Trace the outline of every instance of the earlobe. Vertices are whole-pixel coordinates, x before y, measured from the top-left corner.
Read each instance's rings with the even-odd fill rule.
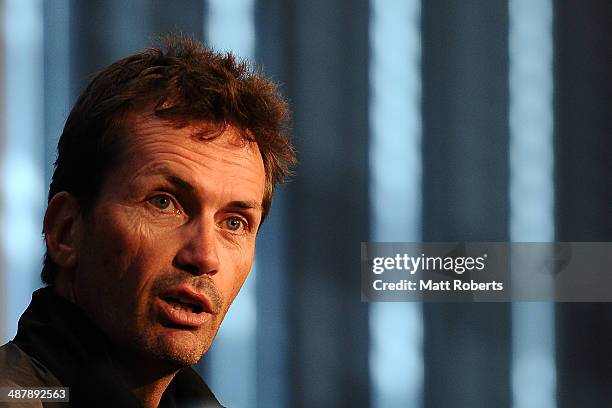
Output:
[[[47,250],[47,254],[59,268],[66,269],[74,269],[77,264],[79,252],[79,237],[81,233],[82,223],[80,206],[76,198],[71,194],[67,192],[59,192],[49,202],[44,218],[44,232]]]

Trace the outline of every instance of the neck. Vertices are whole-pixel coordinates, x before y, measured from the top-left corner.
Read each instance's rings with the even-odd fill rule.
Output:
[[[53,286],[55,293],[67,299],[76,305],[77,303],[76,299],[71,281],[65,278],[64,274],[58,274],[53,284]]]
[[[113,350],[113,360],[117,368],[123,376],[126,383],[134,395],[143,402],[145,408],[157,408],[165,391],[178,371],[177,366],[157,362],[137,356],[130,352],[125,352]]]
[[[143,402],[145,408],[157,408],[161,400],[162,396],[167,388],[173,377],[173,374],[172,376],[161,378],[149,383],[138,386],[133,387],[132,390],[135,396]]]

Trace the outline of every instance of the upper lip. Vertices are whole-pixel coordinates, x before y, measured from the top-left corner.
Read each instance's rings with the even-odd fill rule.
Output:
[[[188,303],[196,305],[201,307],[202,311],[208,313],[212,313],[213,307],[211,300],[206,295],[199,293],[192,289],[186,286],[180,286],[168,290],[162,293],[160,296],[162,299],[168,297],[173,298],[180,301],[184,303]]]

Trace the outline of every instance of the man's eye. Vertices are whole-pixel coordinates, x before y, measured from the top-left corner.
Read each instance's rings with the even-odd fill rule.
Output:
[[[242,229],[246,228],[246,222],[242,219],[239,217],[231,217],[227,219],[226,218],[225,223],[227,228],[232,231],[238,231]]]
[[[166,195],[160,194],[149,199],[149,202],[157,208],[161,210],[166,210],[174,206],[174,204],[172,198]]]

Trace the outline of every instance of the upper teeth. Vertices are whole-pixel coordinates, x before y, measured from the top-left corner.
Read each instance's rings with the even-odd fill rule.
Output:
[[[169,297],[165,300],[175,308],[179,309],[188,310],[194,312],[196,312],[199,308],[199,306],[174,298]]]

